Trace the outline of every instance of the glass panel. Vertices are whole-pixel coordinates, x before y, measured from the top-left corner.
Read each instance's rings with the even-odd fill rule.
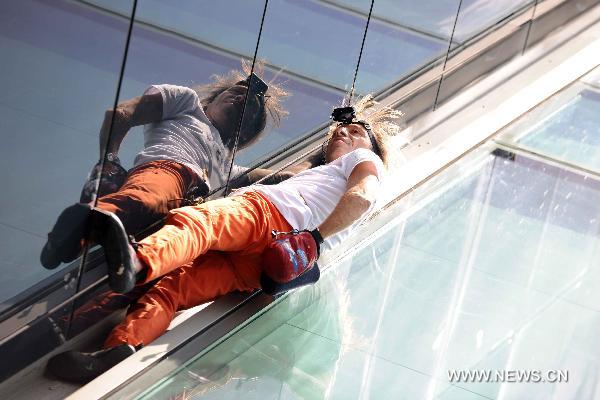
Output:
[[[452,27],[459,3],[457,0],[450,0],[438,1],[434,3],[422,2],[417,2],[410,0],[402,0],[398,1],[390,0],[376,0],[373,12],[374,17],[380,20],[390,22],[397,26],[420,32],[425,35],[436,37],[442,40],[447,44],[451,35]],[[363,13],[368,13],[370,5],[370,1],[354,0],[324,0],[327,2],[351,9],[360,11]]]
[[[588,175],[580,175],[519,155],[491,156],[489,146],[468,157],[422,187],[391,210],[378,217],[388,222],[355,252],[327,269],[317,285],[292,292],[221,342],[145,392],[143,398],[168,399],[174,396],[231,399],[241,396],[255,398],[497,398],[509,393],[511,398],[577,397],[588,388],[600,364],[600,351],[595,340],[600,329],[600,320],[597,295],[600,270],[600,181]],[[449,381],[448,370],[472,370],[482,368],[509,370],[570,370],[569,382],[526,384],[507,382],[471,383]],[[395,213],[410,207],[408,215]]]
[[[0,381],[4,383],[9,378],[18,371],[22,370],[36,362],[39,358],[65,343],[66,336],[69,328],[72,305],[70,300],[51,312],[47,312],[40,318],[35,321],[28,324],[27,328],[19,333],[3,341],[3,345],[0,348],[0,355],[5,362],[0,363]],[[14,398],[25,397],[17,395],[14,391],[7,396],[7,390],[3,388],[3,397]],[[29,309],[21,313],[22,317],[33,310]]]
[[[447,43],[450,38],[458,9],[459,2],[455,0],[448,0],[433,2],[417,2],[410,0],[379,0],[375,2],[374,14],[376,18],[420,32],[426,35],[442,38]],[[505,0],[501,1],[481,0],[462,0],[461,11],[454,34],[453,41],[457,44],[461,43],[480,32],[495,24],[525,5],[534,2],[533,0]],[[364,12],[368,12],[370,2],[359,0],[325,0],[328,2]]]
[[[278,128],[266,133],[256,144],[240,151],[235,164],[246,166],[313,132],[315,128],[327,121],[332,108],[340,104],[346,92],[351,88],[367,18],[368,12],[353,11],[340,4],[323,2],[306,2],[276,1],[269,3],[258,56],[269,64],[267,79],[277,74],[276,82],[282,82],[291,95],[284,104],[290,114]],[[413,31],[399,25],[371,19],[356,84],[357,92],[364,94],[380,90],[387,87],[440,57],[446,50],[448,45],[445,39]],[[380,6],[375,1],[375,10]]]
[[[447,56],[450,62],[444,64],[444,71],[436,101],[436,107],[470,84],[522,52],[526,42],[529,28],[527,24],[515,25],[502,39],[466,59],[459,67],[455,67],[457,61],[452,59],[456,56],[463,57],[461,51],[471,52],[460,46],[480,33],[495,25],[511,25],[511,14],[530,9],[527,16],[532,17],[535,0],[517,0],[501,1],[475,0],[473,1],[462,1],[452,21],[455,25],[454,32]]]
[[[537,0],[540,6],[535,8],[535,19],[532,20],[527,42],[527,47],[531,47],[544,37],[554,30],[563,26],[576,19],[579,14],[583,14],[593,7],[597,5],[597,0],[588,0],[558,1],[552,2],[541,0]],[[543,3],[551,4],[553,8],[550,10],[543,6]]]
[[[0,115],[3,143],[0,147],[0,166],[5,173],[1,176],[3,191],[0,201],[0,272],[2,279],[0,286],[0,300],[4,306],[13,304],[12,297],[56,272],[41,268],[39,258],[47,235],[61,210],[78,199],[84,179],[98,152],[97,131],[104,111],[114,100],[128,25],[126,20],[102,13],[84,4],[67,1],[41,1],[25,0],[16,2],[3,2],[0,6],[0,51],[2,58],[0,69],[0,83],[3,88],[0,98]],[[123,7],[130,12],[131,1],[123,1]],[[74,291],[74,286],[65,286],[65,291]]]
[[[580,80],[582,81],[593,87],[597,89],[600,89],[600,67],[597,67],[594,69],[589,73]]]
[[[514,144],[526,149],[595,171],[600,172],[600,115],[598,111],[600,107],[600,90],[585,84],[578,83],[567,89],[538,106],[536,109],[525,115],[505,129],[498,141]]]
[[[459,16],[456,22],[456,26],[453,38],[453,42],[462,43],[490,27],[498,23],[514,13],[533,5],[537,0],[504,0],[500,1],[486,0],[467,0],[462,2]]]

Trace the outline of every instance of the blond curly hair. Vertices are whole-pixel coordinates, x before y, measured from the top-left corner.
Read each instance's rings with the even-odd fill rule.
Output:
[[[261,134],[267,126],[274,127],[278,127],[282,119],[289,114],[283,107],[282,100],[290,94],[280,86],[272,82],[268,82],[268,90],[260,99],[263,112],[255,114],[251,121],[244,117],[244,126],[237,145],[242,148],[246,147],[257,141]],[[203,104],[209,104],[218,96],[225,91],[238,83],[247,79],[252,70],[251,62],[247,60],[242,60],[240,70],[231,70],[227,74],[221,75],[216,74],[211,76],[212,82],[202,85],[193,88],[197,93]],[[264,68],[265,64],[263,60],[256,60],[253,72],[263,80]]]
[[[393,158],[390,151],[391,147],[389,142],[391,137],[399,134],[401,130],[400,121],[403,115],[401,111],[393,109],[389,107],[378,106],[379,102],[375,101],[372,95],[369,94],[362,97],[357,98],[352,106],[354,107],[357,121],[365,121],[371,126],[371,130],[378,148],[374,150],[382,160],[386,168],[390,166]],[[333,121],[329,128],[329,139],[339,124],[340,123]]]

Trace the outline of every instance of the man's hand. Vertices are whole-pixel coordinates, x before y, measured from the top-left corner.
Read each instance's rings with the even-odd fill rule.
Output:
[[[107,160],[102,164],[100,161],[94,166],[89,174],[80,194],[80,203],[90,203],[94,198],[104,196],[118,191],[125,181],[127,177],[127,171],[117,162]]]
[[[146,92],[143,96],[134,98],[119,104],[115,110],[110,109],[106,111],[100,133],[100,159],[107,153],[118,154],[119,147],[127,133],[132,127],[160,121],[162,118],[162,95],[155,89]]]
[[[260,181],[261,184],[270,185],[279,183],[295,175],[295,173],[288,171],[281,171],[277,172],[267,169],[257,168],[232,180],[229,185],[230,189],[233,190],[248,186],[257,182]]]
[[[263,271],[270,279],[280,284],[286,283],[296,278],[303,273],[313,267],[320,254],[320,245],[323,240],[316,228],[314,231],[293,231],[289,233],[278,233],[274,232],[274,240],[267,247],[263,253]]]

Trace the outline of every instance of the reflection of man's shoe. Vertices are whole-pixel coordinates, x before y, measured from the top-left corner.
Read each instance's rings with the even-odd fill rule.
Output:
[[[92,221],[93,229],[92,234],[96,241],[103,246],[106,258],[109,280],[109,285],[113,291],[124,293],[128,292],[134,288],[136,281],[136,274],[134,260],[135,252],[131,246],[129,238],[119,218],[113,213],[96,208],[92,209]]]
[[[89,219],[91,206],[87,204],[77,203],[65,209],[58,218],[52,230],[48,235],[48,239],[42,250],[40,257],[41,264],[48,269],[53,269],[59,266],[61,262],[68,262],[72,261],[78,257],[82,249],[83,241],[86,237],[89,224]]]
[[[70,351],[58,354],[52,357],[47,363],[46,370],[59,379],[70,382],[81,383],[87,383],[136,352],[136,350],[133,346],[126,344],[125,344],[91,353],[85,353],[77,351]]]

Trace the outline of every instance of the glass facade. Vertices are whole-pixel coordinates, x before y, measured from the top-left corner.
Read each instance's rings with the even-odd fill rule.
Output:
[[[474,69],[456,79],[440,66],[482,32],[507,24],[512,18],[531,11],[532,1],[447,0],[438,3],[375,0],[372,17],[365,34],[370,1],[342,0],[270,0],[181,1],[174,3],[151,0],[130,1],[104,0],[27,0],[0,3],[0,83],[4,89],[0,97],[0,127],[4,145],[0,147],[0,165],[5,172],[0,181],[4,190],[0,200],[0,345],[9,352],[28,347],[33,338],[14,344],[17,331],[46,332],[52,339],[37,342],[41,356],[98,320],[79,320],[75,317],[107,293],[101,251],[84,249],[82,256],[51,271],[40,266],[40,252],[60,211],[79,200],[82,187],[95,164],[110,150],[98,140],[103,124],[113,124],[106,111],[146,93],[151,85],[175,85],[195,90],[243,65],[263,64],[261,75],[268,84],[278,85],[291,94],[281,100],[287,115],[279,125],[268,123],[265,130],[246,146],[239,134],[250,128],[245,105],[234,136],[220,136],[227,153],[220,162],[225,166],[222,180],[209,179],[211,197],[223,196],[223,189],[241,171],[263,165],[293,145],[322,136],[332,107],[339,105],[351,87],[363,38],[367,34],[355,88],[359,94],[381,93],[414,80],[436,67],[444,77],[444,85],[425,88],[423,104],[408,104],[406,110],[428,110],[474,80]],[[564,154],[562,148],[551,151],[553,128],[546,128],[545,133],[513,139],[514,145],[538,151],[597,171],[596,131],[592,121],[585,132],[573,132],[565,143],[580,143]],[[130,171],[139,152],[148,145],[141,124],[131,128],[117,152],[123,167]],[[598,91],[588,82],[587,87],[574,102],[572,114],[560,114],[564,121],[593,117]],[[498,59],[486,57],[485,72],[499,63]],[[524,48],[527,43],[524,35],[515,39],[516,48]],[[14,373],[8,369],[0,371],[0,379]],[[132,299],[126,297],[116,302],[121,307]],[[243,103],[252,104],[251,95]],[[32,361],[23,359],[22,367]]]
[[[590,88],[578,82],[505,129],[496,142],[490,141],[378,216],[374,223],[384,226],[334,265],[330,265],[317,285],[290,293],[247,322],[136,398],[170,399],[179,397],[227,399],[240,397],[261,399],[302,398],[407,398],[476,399],[493,398],[595,398],[600,353],[595,339],[600,331],[597,301],[600,254],[600,175],[571,167],[589,164],[588,158],[568,158],[570,165],[555,157],[555,147],[544,147],[544,138],[561,130],[566,137],[596,137],[587,100]],[[558,382],[451,382],[449,372],[464,371],[537,371],[543,379],[564,379]],[[511,152],[496,146],[516,134],[520,138]],[[548,116],[547,108],[568,95],[573,97]],[[532,154],[519,143],[537,143],[538,154]]]
[[[521,119],[511,127],[502,138],[502,142],[511,145],[517,145],[530,151],[550,156],[570,164],[596,172],[600,172],[600,116],[598,112],[600,105],[600,90],[592,84],[581,82],[565,90],[542,105],[535,110],[535,115],[528,115]],[[538,122],[531,124],[532,118],[536,118]]]
[[[4,170],[9,172],[2,179],[3,191],[0,208],[0,241],[2,248],[0,298],[4,305],[12,297],[53,273],[40,267],[38,257],[48,231],[60,211],[79,196],[79,192],[86,175],[98,156],[97,132],[104,112],[114,102],[122,56],[124,51],[127,29],[127,23],[68,2],[23,1],[2,3],[1,10],[0,39],[3,62],[0,81],[4,89],[1,101],[3,147],[0,161]]]

